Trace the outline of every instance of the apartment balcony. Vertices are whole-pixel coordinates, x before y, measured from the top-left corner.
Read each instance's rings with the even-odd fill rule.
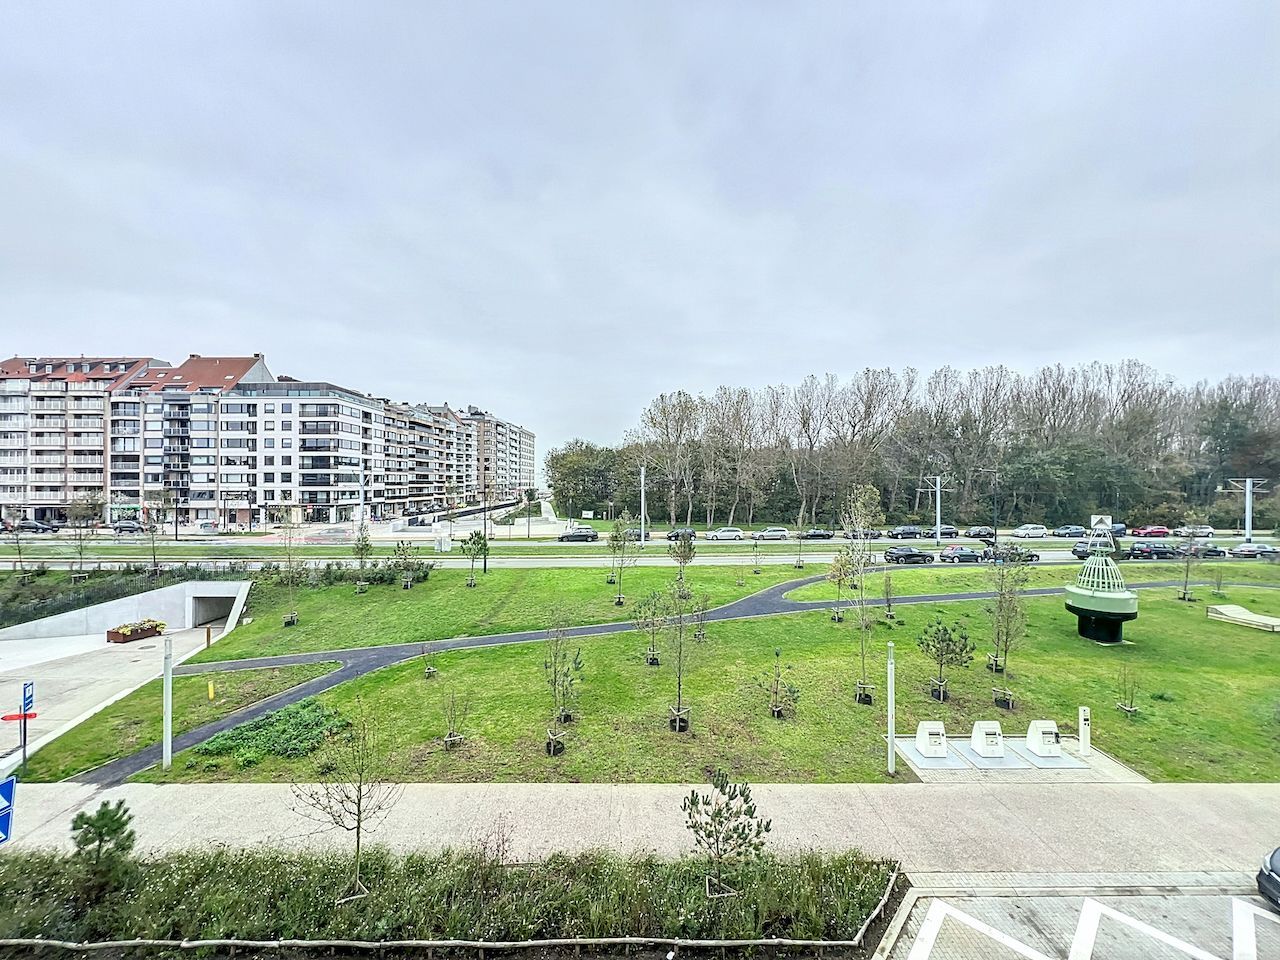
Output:
[[[104,428],[104,420],[100,417],[95,418],[91,417],[76,417],[69,420],[71,430],[76,431],[94,431],[101,432]]]
[[[112,436],[137,436],[141,435],[141,428],[137,426],[113,425],[112,432]]]
[[[65,447],[66,443],[66,438],[64,434],[32,434],[25,445],[33,449],[40,448],[54,448],[61,449]]]
[[[66,462],[66,458],[65,454],[49,454],[33,454],[30,458],[30,464],[37,466],[41,465],[63,467]]]
[[[65,417],[45,416],[33,415],[30,419],[31,429],[42,430],[65,430],[68,422]]]
[[[189,445],[183,444],[174,444],[166,443],[163,448],[163,452],[167,455],[180,454],[188,454],[190,449]]]
[[[100,487],[104,485],[105,479],[103,475],[100,473],[73,474],[70,482],[74,485]]]
[[[30,410],[33,412],[47,412],[60,413],[65,411],[67,404],[65,399],[59,398],[55,399],[33,399],[30,404]]]
[[[70,446],[78,448],[92,448],[100,450],[104,447],[104,442],[103,437],[100,433],[95,435],[72,436],[70,442]]]
[[[95,467],[102,468],[104,458],[102,454],[95,455],[81,453],[73,456],[70,461],[73,466]]]
[[[167,408],[163,411],[163,415],[166,419],[177,420],[190,420],[191,412],[189,407],[174,407],[172,408]]]
[[[67,503],[69,498],[64,491],[32,491],[28,496],[28,500],[34,503]]]
[[[74,412],[102,412],[105,408],[105,403],[102,399],[74,398],[71,403],[69,409]]]
[[[189,429],[185,427],[166,427],[163,431],[163,436],[171,438],[185,438],[189,437],[190,433]]]
[[[30,390],[31,394],[53,395],[51,394],[64,395],[66,392],[66,383],[59,381],[33,381],[30,385]]]

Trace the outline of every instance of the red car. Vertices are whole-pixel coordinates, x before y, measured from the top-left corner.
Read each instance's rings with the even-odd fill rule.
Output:
[[[1146,525],[1131,531],[1131,535],[1135,537],[1169,537],[1170,531],[1167,527],[1159,525]]]

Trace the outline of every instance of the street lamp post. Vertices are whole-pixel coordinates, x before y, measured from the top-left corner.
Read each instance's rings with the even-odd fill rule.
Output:
[[[994,552],[998,546],[998,490],[999,472],[997,468],[979,468],[979,472],[989,473],[992,477],[993,514],[992,537],[992,548]]]

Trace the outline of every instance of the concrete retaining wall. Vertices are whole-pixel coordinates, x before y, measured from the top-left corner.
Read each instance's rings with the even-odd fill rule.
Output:
[[[102,633],[118,625],[150,618],[164,621],[170,630],[184,629],[225,618],[229,618],[228,627],[235,625],[252,581],[188,581],[45,618],[0,629],[0,641],[75,636]]]

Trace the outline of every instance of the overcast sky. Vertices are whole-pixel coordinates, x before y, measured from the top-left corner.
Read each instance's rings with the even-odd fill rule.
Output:
[[[398,399],[479,404],[537,431],[541,452],[573,435],[614,442],[658,391],[799,380],[807,372],[844,374],[866,365],[973,366],[1138,357],[1186,381],[1233,372],[1277,372],[1280,341],[1280,3],[1239,3],[612,3],[60,3],[7,1],[0,20],[0,352],[23,354],[266,354],[274,373],[330,381]]]

